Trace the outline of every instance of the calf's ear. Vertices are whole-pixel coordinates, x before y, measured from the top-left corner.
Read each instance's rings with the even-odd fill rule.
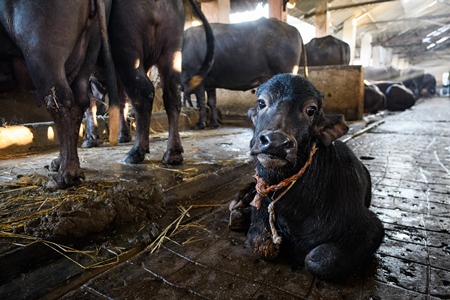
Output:
[[[256,126],[257,115],[257,111],[255,107],[253,107],[248,110],[247,115],[249,121],[251,120],[253,124],[254,125]]]
[[[325,146],[329,146],[333,141],[341,137],[348,132],[348,127],[344,120],[344,116],[340,114],[322,114],[322,116],[315,126],[315,133]]]

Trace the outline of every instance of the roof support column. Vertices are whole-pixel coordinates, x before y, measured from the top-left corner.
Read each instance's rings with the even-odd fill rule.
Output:
[[[318,0],[316,1],[315,14],[315,19],[316,37],[323,37],[329,35],[328,8],[328,1],[326,0]]]
[[[360,55],[361,65],[364,66],[371,66],[370,62],[372,54],[372,46],[371,44],[372,40],[372,35],[369,33],[365,33],[361,40],[361,46]]]
[[[204,14],[209,22],[230,23],[229,14],[230,16],[230,0],[212,0],[214,1],[206,2],[202,2],[201,5],[201,9]]]
[[[353,64],[355,56],[356,40],[356,25],[357,21],[352,18],[350,18],[345,21],[344,20],[343,29],[343,41],[347,43],[350,47],[351,54],[350,55],[350,64]]]
[[[397,54],[393,54],[392,57],[391,65],[394,67],[398,68],[399,62],[399,58]]]
[[[275,18],[284,22],[288,21],[287,20],[287,11],[284,4],[284,0],[268,0],[269,8],[269,18]]]

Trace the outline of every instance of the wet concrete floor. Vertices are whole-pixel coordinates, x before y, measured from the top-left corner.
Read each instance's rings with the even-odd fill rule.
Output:
[[[127,244],[122,241],[133,237],[118,231],[107,233],[109,250],[118,252],[117,261],[99,268],[83,268],[59,254],[58,258],[20,267],[16,273],[11,271],[11,278],[1,277],[0,299],[283,299],[450,299],[450,121],[449,98],[422,99],[411,109],[401,113],[385,114],[381,122],[363,134],[356,134],[366,125],[360,123],[350,124],[352,133],[344,138],[350,146],[371,172],[373,185],[372,209],[381,219],[386,229],[386,236],[371,267],[340,282],[327,282],[312,277],[304,269],[294,269],[283,261],[267,262],[256,257],[246,243],[245,233],[228,229],[228,205],[236,192],[252,179],[253,168],[248,155],[248,144],[252,134],[249,128],[227,124],[216,130],[182,132],[185,163],[179,167],[167,167],[159,163],[165,148],[164,135],[151,139],[151,152],[144,163],[134,167],[119,163],[131,146],[125,145],[113,148],[106,146],[95,149],[80,149],[81,162],[88,181],[113,180],[140,183],[149,180],[160,186],[165,196],[163,214],[157,221],[155,237],[167,230],[161,243]],[[57,153],[53,152],[12,158],[0,161],[0,183],[7,183],[35,173],[49,175],[45,167]],[[21,245],[0,257],[0,268],[12,268],[22,260],[31,260],[35,253],[53,255],[41,250],[26,251]],[[105,243],[105,235],[99,234],[88,237],[87,243]],[[70,240],[70,245],[85,246],[84,241]],[[1,244],[12,242],[7,238],[1,238]],[[114,234],[121,237],[114,240]]]

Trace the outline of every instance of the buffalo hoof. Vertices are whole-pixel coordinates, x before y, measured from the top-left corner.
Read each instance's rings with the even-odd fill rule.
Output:
[[[74,186],[76,186],[82,183],[83,179],[85,179],[84,175],[81,169],[78,170],[74,172],[66,172],[66,174],[56,174],[50,177],[50,180],[47,182],[46,187],[51,190],[64,189]]]
[[[217,128],[221,125],[219,123],[215,122],[210,122],[209,127],[216,128]]]
[[[128,133],[120,133],[118,139],[118,143],[127,143],[131,141],[132,139],[131,135]]]
[[[178,165],[182,164],[183,160],[182,152],[174,152],[166,151],[163,157],[162,162],[165,164],[174,165]]]
[[[60,157],[59,157],[55,159],[51,162],[51,163],[49,167],[49,170],[53,172],[58,172],[60,165]]]
[[[143,161],[144,161],[146,152],[144,149],[138,148],[133,147],[128,153],[124,161],[129,164],[137,164]]]
[[[81,146],[83,148],[89,148],[98,147],[100,144],[100,140],[98,139],[88,139],[84,140],[84,141]]]
[[[196,125],[197,129],[201,129],[201,130],[205,129],[205,126],[203,122],[198,122]]]

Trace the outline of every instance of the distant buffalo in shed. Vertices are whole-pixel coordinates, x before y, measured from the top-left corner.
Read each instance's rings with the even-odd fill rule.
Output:
[[[305,46],[307,57],[307,66],[316,66],[339,65],[349,65],[350,61],[350,46],[345,42],[330,35],[318,38],[314,38],[308,43]],[[301,65],[304,65],[304,61],[302,61]]]
[[[201,84],[195,88],[191,87],[188,80],[198,68],[201,63],[201,59],[205,54],[205,34],[199,27],[188,28],[185,32],[183,50],[182,72],[181,76],[184,94],[184,103],[190,100],[190,94],[195,93],[200,112],[200,116],[196,127],[203,129],[206,123],[205,90],[208,96],[207,103],[211,110],[211,118],[209,126],[214,127],[219,126],[216,104],[216,88],[243,91],[257,87],[275,74],[284,73],[297,73],[301,55],[304,45],[300,34],[296,28],[276,19],[261,18],[255,21],[245,22],[234,24],[210,23],[215,37],[214,63]]]
[[[401,83],[410,90],[412,91],[416,99],[423,97],[428,97],[434,95],[436,90],[436,80],[434,76],[425,72],[423,68],[415,67],[404,69],[398,69],[391,66],[386,67],[364,67],[364,78],[369,81],[373,82],[380,81],[385,81]],[[384,90],[380,87],[382,91]]]
[[[401,82],[389,81],[378,81],[373,83],[373,85],[377,86],[382,93],[386,96],[386,109],[396,111],[402,111],[407,109],[411,107],[415,104],[416,100],[413,92],[408,88]]]
[[[364,113],[372,113],[372,114],[376,113],[381,110],[386,109],[386,97],[384,93],[375,85],[373,84],[365,84],[364,87]]]
[[[393,84],[388,87],[386,91],[386,109],[394,111],[402,111],[407,109],[411,107],[415,104],[416,100],[414,95],[412,91],[403,85],[399,84]]]
[[[435,95],[436,93],[436,86],[437,84],[436,79],[432,74],[426,73],[423,77],[422,83],[420,87],[420,93],[422,97],[430,97]]]
[[[251,224],[247,234],[250,245],[256,254],[264,259],[272,260],[282,254],[292,258],[296,264],[305,266],[312,275],[327,280],[335,280],[350,274],[363,264],[369,262],[384,237],[384,229],[382,223],[373,212],[368,209],[371,202],[371,177],[367,169],[346,144],[337,139],[349,130],[341,115],[324,114],[322,110],[323,96],[306,78],[290,74],[281,74],[273,77],[257,89],[258,104],[248,112],[254,126],[253,138],[250,143],[250,152],[256,167],[256,183],[250,184],[229,207],[233,211],[251,205]]]

